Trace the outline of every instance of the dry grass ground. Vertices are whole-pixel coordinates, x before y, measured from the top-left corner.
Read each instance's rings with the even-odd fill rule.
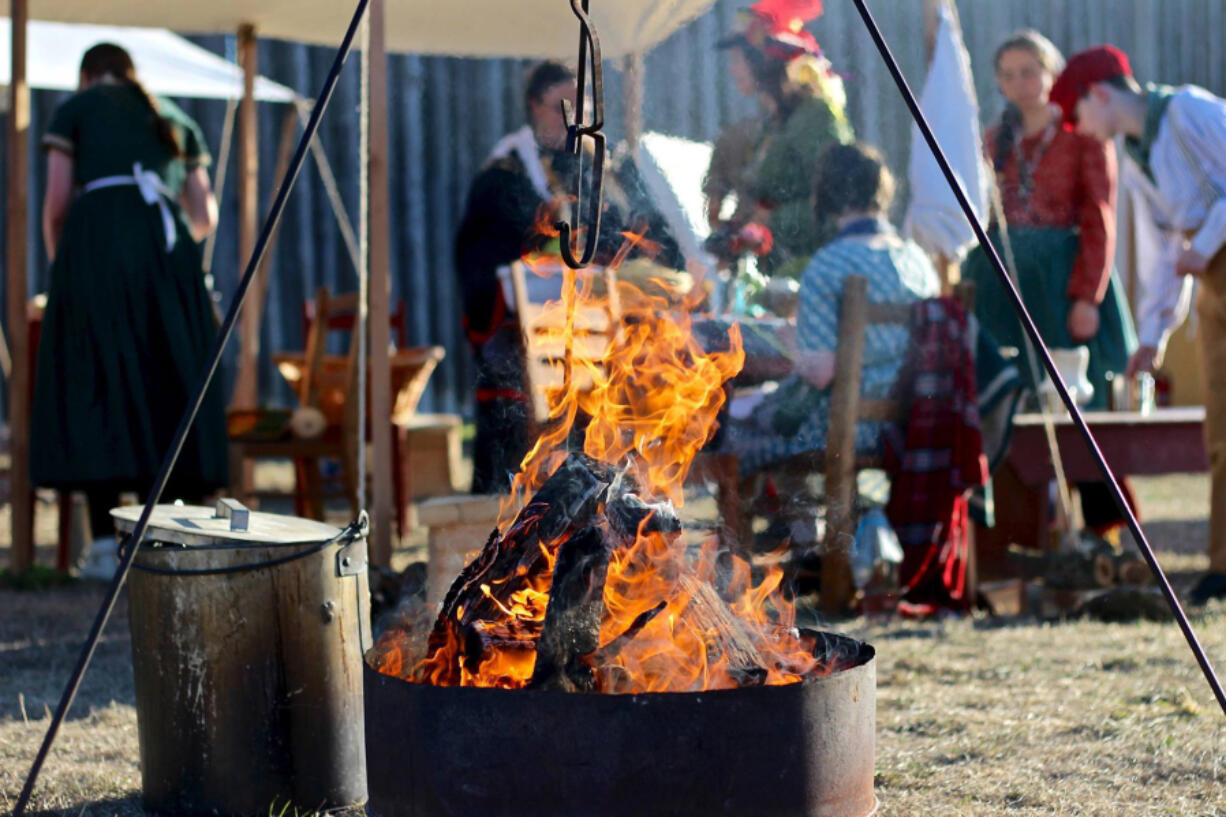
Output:
[[[878,654],[877,790],[884,815],[1226,815],[1226,724],[1174,624],[1039,623],[1031,619],[992,621],[980,619],[923,623],[854,621],[840,627],[875,644]],[[46,815],[140,815],[138,748],[125,604],[120,605],[41,778],[31,810]],[[0,590],[0,812],[10,811],[101,597],[99,587],[81,584],[40,592]],[[1153,538],[1182,588],[1203,565],[1206,480],[1200,476],[1138,481],[1137,488]],[[1226,606],[1212,606],[1193,619],[1211,656],[1226,669]]]

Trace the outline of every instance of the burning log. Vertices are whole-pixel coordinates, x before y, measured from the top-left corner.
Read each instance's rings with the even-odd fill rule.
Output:
[[[549,582],[551,548],[590,527],[615,476],[613,469],[582,454],[571,454],[540,489],[502,537],[495,530],[477,559],[463,570],[449,590],[428,642],[428,657],[417,673],[429,682],[446,686],[461,683],[463,671],[474,674],[500,643],[533,640],[538,636],[547,588],[525,587],[525,581]],[[489,631],[478,623],[504,622],[512,630],[491,640]]]
[[[597,649],[601,619],[604,611],[603,596],[605,580],[612,549],[600,529],[590,527],[568,538],[559,549],[543,630],[536,646],[536,661],[530,687],[551,690],[591,692],[595,690],[595,678],[591,666],[582,660]]]
[[[530,687],[568,691],[595,691],[596,679],[592,667],[599,642],[601,621],[604,612],[603,593],[610,558],[615,548],[631,546],[640,534],[657,533],[670,537],[681,533],[681,524],[670,502],[647,503],[632,491],[635,487],[628,476],[620,475],[610,488],[602,516],[607,526],[588,528],[570,536],[559,549],[544,626],[537,644],[537,659]],[[621,643],[627,642],[667,605],[661,603],[615,640]]]
[[[691,599],[683,614],[691,619],[696,629],[702,633],[712,663],[722,657],[727,657],[729,672],[739,686],[760,686],[768,676],[767,664],[760,651],[756,639],[744,622],[738,618],[712,585],[686,573],[680,578],[679,589]]]

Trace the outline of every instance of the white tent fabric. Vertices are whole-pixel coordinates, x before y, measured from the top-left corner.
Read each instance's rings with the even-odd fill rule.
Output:
[[[386,0],[386,46],[392,52],[463,56],[574,57],[577,47],[578,22],[564,0]],[[152,0],[30,0],[30,19],[165,27],[182,32],[234,32],[241,23],[253,24],[257,36],[333,45],[342,38],[356,5],[348,0],[207,0],[188,3]],[[715,0],[591,0],[591,14],[599,31],[604,57],[613,58],[652,48],[681,26],[705,12]]]
[[[986,222],[990,178],[983,157],[978,105],[968,53],[963,43],[960,30],[952,18],[947,5],[943,3],[939,10],[939,22],[933,58],[920,99],[920,105],[971,203],[981,224]],[[913,128],[911,154],[908,177],[911,196],[904,227],[906,234],[931,253],[959,260],[976,237],[917,126]]]
[[[223,99],[239,99],[243,94],[243,76],[239,67],[167,30],[159,29],[31,21],[28,28],[27,59],[27,77],[31,88],[68,91],[77,89],[80,58],[89,47],[101,42],[112,42],[125,48],[132,56],[142,83],[153,93],[165,96]],[[293,89],[259,76],[255,85],[256,99],[270,102],[292,102],[296,97]],[[11,71],[11,20],[0,17],[0,85],[8,85]]]
[[[696,142],[679,137],[653,132],[642,134],[635,159],[653,202],[657,205],[679,244],[683,255],[705,272],[714,265],[702,245],[710,231],[706,218],[705,199],[702,193],[702,182],[709,166],[712,147],[709,143]]]

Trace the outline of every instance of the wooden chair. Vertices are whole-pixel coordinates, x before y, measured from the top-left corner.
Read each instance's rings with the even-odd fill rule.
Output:
[[[557,335],[563,316],[560,310],[548,310],[529,296],[528,273],[521,263],[511,266],[512,289],[523,340],[525,377],[530,403],[529,439],[534,441],[544,428],[548,417],[550,391],[561,388],[563,382],[565,349]],[[615,338],[620,317],[616,271],[606,269],[604,276],[609,297],[603,306],[583,307],[576,312],[573,374],[580,390],[593,388],[591,366],[598,367]],[[735,456],[701,452],[695,457],[685,485],[714,484],[720,519],[720,537],[725,546],[739,551],[750,533],[741,507],[739,487],[739,461]]]
[[[860,470],[883,467],[881,455],[857,453],[855,449],[855,432],[858,421],[892,422],[901,419],[902,406],[893,399],[860,399],[861,373],[867,328],[871,325],[899,325],[911,328],[914,303],[870,303],[868,297],[868,279],[854,275],[846,278],[841,299],[835,366],[836,376],[831,386],[828,429],[825,448],[791,458],[777,469],[801,477],[814,472],[823,474],[825,479],[826,523],[822,551],[820,598],[823,612],[840,615],[851,609],[855,587],[851,573],[849,543],[854,539],[856,524],[857,474]],[[954,285],[953,292],[970,314],[973,310],[974,286],[970,281]],[[968,576],[968,585],[973,595],[973,574]],[[973,548],[969,574],[974,573]]]
[[[342,404],[340,422],[330,424],[319,438],[266,440],[230,438],[231,490],[237,498],[248,499],[249,490],[244,475],[246,462],[253,459],[288,458],[294,462],[296,480],[295,511],[300,515],[318,519],[324,519],[322,459],[340,460],[343,488],[353,516],[357,516],[357,454],[358,400],[345,399]],[[355,313],[358,305],[358,294],[331,295],[325,287],[316,293],[314,314],[324,319],[314,321],[307,337],[305,373],[299,384],[298,395],[300,406],[323,410],[322,395],[339,387],[342,395],[351,395],[356,391],[358,342],[357,333],[351,331],[343,368],[339,372],[324,367],[329,323],[335,316]]]
[[[525,383],[529,405],[528,440],[535,440],[545,429],[548,421],[550,396],[562,388],[564,380],[565,345],[557,333],[563,329],[564,316],[561,310],[548,308],[544,303],[532,299],[527,276],[531,274],[521,262],[511,265],[512,294],[521,332]],[[581,306],[576,310],[574,333],[572,375],[580,392],[589,391],[595,386],[590,367],[600,365],[616,333],[618,317],[615,294],[602,306]],[[616,293],[616,276],[612,271],[605,271],[610,293]]]

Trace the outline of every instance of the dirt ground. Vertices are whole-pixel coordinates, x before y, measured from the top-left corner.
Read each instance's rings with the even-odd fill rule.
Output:
[[[1226,722],[1174,624],[1043,623],[1030,618],[924,622],[855,620],[835,627],[872,642],[878,654],[876,789],[884,815],[1226,815]],[[121,601],[39,781],[30,813],[76,815],[140,815],[140,772],[126,605]],[[80,583],[39,591],[0,590],[0,812],[10,812],[102,595],[101,586]],[[1205,565],[1206,478],[1177,476],[1135,482],[1149,532],[1178,588],[1184,590]],[[1212,605],[1192,618],[1211,658],[1226,668],[1226,605]],[[40,509],[40,541],[51,541],[45,530]]]

